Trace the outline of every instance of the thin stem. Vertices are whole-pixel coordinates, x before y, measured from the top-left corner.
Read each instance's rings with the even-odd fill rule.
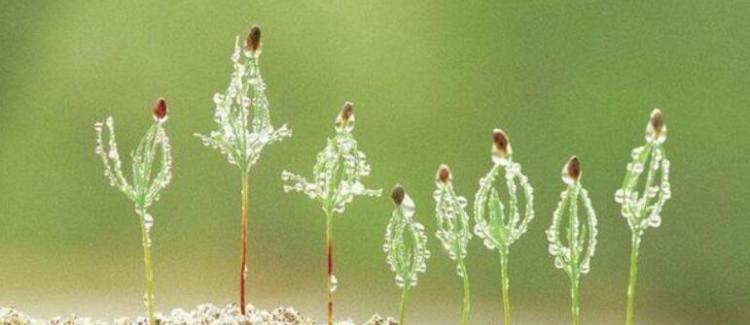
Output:
[[[334,274],[333,251],[333,244],[332,217],[331,213],[326,213],[326,245],[327,267],[327,286],[328,290],[327,297],[327,325],[333,325],[333,293],[335,289],[335,286],[333,282]]]
[[[240,268],[240,310],[242,315],[246,314],[245,292],[247,273],[248,237],[249,200],[248,181],[248,173],[244,172],[242,174],[242,188],[241,193],[242,197],[241,208],[241,245]]]
[[[577,188],[574,187],[570,187],[573,191],[571,195],[570,216],[570,220],[568,226],[568,241],[570,244],[570,248],[571,256],[569,268],[569,275],[571,283],[571,325],[579,325],[579,285],[580,275],[579,262],[580,264],[579,256],[580,250],[578,233],[579,229],[579,225],[577,203],[579,193]]]
[[[461,325],[469,325],[469,316],[471,307],[470,304],[470,287],[468,275],[466,268],[464,264],[463,259],[460,259],[458,266],[461,271],[463,280],[464,291],[463,308],[461,320]]]
[[[405,285],[402,292],[400,305],[399,308],[399,325],[404,325],[406,306],[407,301],[410,293],[411,285],[407,284],[405,284]],[[407,283],[409,280],[407,278]]]
[[[626,321],[626,325],[632,325],[634,322],[635,294],[636,284],[638,269],[638,261],[640,238],[638,232],[634,232],[631,239],[630,271],[629,279],[629,283],[627,293],[627,302]]]
[[[154,294],[153,277],[154,279],[151,257],[151,253],[150,249],[151,243],[148,230],[145,224],[145,219],[146,211],[145,207],[141,206],[140,205],[139,210],[142,234],[142,244],[144,252],[145,291],[144,303],[147,310],[148,323],[151,325],[155,324],[154,311]]]
[[[506,248],[500,251],[501,261],[501,276],[502,294],[502,298],[504,314],[504,325],[511,325],[510,306],[509,283],[508,269],[509,259],[509,250]]]
[[[571,314],[572,320],[571,325],[578,325],[579,323],[579,277],[577,272],[570,276],[571,282]]]

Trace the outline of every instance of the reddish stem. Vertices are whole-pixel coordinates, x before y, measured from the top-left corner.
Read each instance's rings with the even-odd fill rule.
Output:
[[[242,213],[241,220],[241,245],[240,268],[240,310],[242,315],[246,314],[245,292],[247,271],[248,233],[248,212],[249,208],[248,191],[248,177],[246,173],[242,177],[242,205],[241,209]]]
[[[333,292],[334,290],[332,281],[334,276],[334,269],[332,241],[333,237],[332,228],[332,219],[330,215],[327,215],[326,242],[327,268],[328,292],[327,309],[328,307],[327,320],[327,325],[333,325]]]

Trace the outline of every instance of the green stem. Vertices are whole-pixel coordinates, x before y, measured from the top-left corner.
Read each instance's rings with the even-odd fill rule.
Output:
[[[504,314],[504,325],[511,325],[510,306],[509,283],[508,269],[509,257],[509,250],[506,248],[500,251],[501,261],[501,275],[502,297],[503,306]]]
[[[241,193],[242,197],[241,208],[241,245],[240,268],[240,310],[242,315],[246,314],[245,292],[247,273],[248,238],[249,200],[248,180],[249,178],[247,172],[242,172],[242,188]]]
[[[458,265],[460,270],[462,274],[464,290],[463,307],[462,315],[461,320],[461,325],[469,325],[469,316],[471,307],[470,304],[470,287],[468,275],[465,265],[461,258]]]
[[[629,279],[629,283],[627,293],[627,302],[626,321],[626,325],[632,325],[634,322],[635,294],[636,284],[638,269],[638,261],[640,238],[639,234],[636,232],[634,232],[631,239],[630,271]]]
[[[145,219],[146,211],[145,207],[141,206],[140,205],[139,210],[142,234],[142,244],[144,252],[144,262],[145,284],[145,292],[144,303],[147,310],[148,323],[151,325],[155,324],[154,311],[154,294],[153,277],[154,279],[151,257],[151,252],[150,248],[151,244],[148,230],[145,224]]]
[[[327,273],[327,286],[328,290],[327,297],[327,325],[333,325],[333,293],[335,289],[334,285],[332,280],[334,276],[333,250],[332,245],[333,238],[332,219],[332,213],[326,213],[326,239]]]
[[[409,295],[411,287],[409,284],[405,284],[405,285],[402,292],[400,304],[399,309],[399,325],[404,325],[406,306],[406,305]]]
[[[579,277],[577,271],[571,275],[571,313],[572,320],[571,325],[578,325],[579,323]]]

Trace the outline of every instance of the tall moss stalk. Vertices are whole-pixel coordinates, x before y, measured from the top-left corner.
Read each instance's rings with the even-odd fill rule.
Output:
[[[333,242],[333,219],[335,215],[343,213],[347,204],[351,203],[356,196],[380,196],[381,190],[366,189],[361,180],[370,174],[370,168],[364,153],[358,150],[356,141],[353,133],[355,122],[353,103],[346,102],[336,118],[334,124],[335,134],[333,138],[329,138],[325,147],[317,156],[316,162],[313,168],[313,181],[308,181],[302,176],[286,171],[282,171],[282,179],[285,183],[284,192],[301,192],[320,203],[326,218],[325,243],[326,248],[327,290],[326,300],[327,314],[327,324],[332,325],[334,320],[334,293],[338,285],[338,281],[334,273]]]
[[[475,194],[474,211],[475,224],[474,233],[483,240],[484,245],[490,250],[498,252],[500,256],[501,294],[504,324],[509,325],[511,321],[510,298],[509,290],[510,284],[508,267],[510,259],[510,246],[527,231],[529,222],[534,218],[533,203],[534,199],[532,187],[529,182],[528,177],[522,173],[521,165],[513,160],[511,142],[507,134],[502,129],[495,129],[492,134],[491,157],[493,165],[489,172],[479,182],[479,188]],[[494,184],[497,178],[503,179],[508,198],[505,204],[501,199],[500,195]]]
[[[587,191],[582,185],[580,181],[582,173],[579,159],[573,155],[563,167],[562,176],[563,182],[567,185],[565,190],[561,193],[561,198],[556,209],[553,214],[552,222],[546,233],[549,244],[549,252],[554,258],[554,264],[556,268],[561,269],[567,274],[570,281],[571,315],[571,324],[576,325],[580,324],[580,298],[579,291],[581,275],[589,273],[591,260],[594,255],[597,241],[597,219]],[[579,202],[583,206],[585,221],[581,221],[579,215]]]
[[[417,285],[418,279],[418,273],[426,272],[427,268],[426,262],[430,255],[427,245],[427,238],[422,224],[415,221],[415,215],[416,205],[400,184],[393,188],[391,196],[395,206],[394,210],[385,231],[383,249],[386,254],[386,262],[395,274],[396,285],[402,289],[398,313],[399,324],[405,324],[406,307],[411,289]]]
[[[241,194],[242,198],[241,201],[241,234],[240,277],[240,297],[239,297],[241,313],[245,314],[245,308],[246,304],[245,299],[245,294],[248,266],[248,251],[249,205],[249,177],[248,173],[243,173],[241,179]]]
[[[154,202],[158,200],[161,192],[170,182],[172,177],[171,170],[172,163],[171,148],[164,126],[167,119],[167,104],[163,98],[158,98],[153,107],[154,122],[140,141],[137,147],[131,154],[132,180],[128,183],[122,171],[122,164],[115,137],[114,120],[110,115],[104,122],[95,123],[96,141],[96,152],[100,157],[105,168],[104,174],[108,179],[111,185],[119,189],[134,203],[135,211],[138,216],[142,235],[142,240],[144,267],[144,303],[149,324],[155,324],[154,307],[154,275],[152,263],[151,248],[152,241],[150,235],[154,220],[147,210]],[[104,132],[105,127],[108,132],[108,140],[105,145]]]
[[[441,241],[442,246],[450,259],[455,261],[457,265],[457,275],[463,279],[464,296],[463,299],[463,307],[461,319],[461,324],[469,324],[471,306],[470,301],[470,284],[468,272],[464,261],[467,256],[467,249],[469,241],[472,237],[469,222],[469,216],[465,210],[468,204],[466,198],[456,194],[452,185],[452,175],[447,165],[441,165],[438,169],[436,176],[436,189],[433,195],[436,204],[435,213],[438,229],[435,236]]]
[[[213,98],[215,106],[214,119],[219,128],[206,135],[196,134],[206,146],[216,149],[227,158],[229,163],[238,167],[241,173],[241,209],[240,232],[239,306],[241,314],[246,314],[246,282],[248,273],[249,209],[249,173],[252,167],[259,159],[262,151],[266,145],[280,141],[292,135],[292,131],[284,125],[276,129],[271,123],[268,100],[265,93],[266,87],[260,71],[260,56],[262,48],[260,27],[254,24],[243,44],[236,38],[234,52],[231,57],[234,70],[227,90],[223,93],[216,93]]]
[[[667,200],[671,198],[671,188],[669,178],[670,161],[667,159],[664,144],[667,138],[667,128],[662,113],[659,109],[654,109],[651,114],[645,130],[645,145],[634,148],[631,152],[632,161],[627,165],[622,187],[615,192],[615,201],[621,205],[621,214],[626,219],[631,231],[630,271],[627,292],[626,319],[626,325],[633,325],[635,321],[635,299],[638,270],[639,249],[643,234],[648,227],[656,228],[661,225],[661,213]],[[641,182],[641,176],[645,173],[645,180]]]
[[[334,308],[333,294],[337,285],[337,281],[334,274],[333,242],[333,215],[330,213],[326,213],[326,252],[327,274],[327,322],[329,325],[333,323],[333,306]]]

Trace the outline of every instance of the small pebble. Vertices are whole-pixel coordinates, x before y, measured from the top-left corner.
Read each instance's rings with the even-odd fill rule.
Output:
[[[157,325],[227,325],[231,324],[246,325],[317,325],[318,323],[306,317],[291,307],[280,307],[270,312],[264,310],[256,309],[251,305],[246,306],[247,314],[243,316],[235,304],[230,304],[220,307],[210,304],[203,304],[190,311],[179,308],[173,310],[167,314],[157,313],[155,316]],[[74,315],[66,317],[56,317],[49,320],[34,319],[24,314],[12,307],[0,307],[0,324],[5,325],[105,325],[109,324],[120,325],[147,325],[147,318],[140,316],[132,319],[125,317],[115,319],[111,322],[98,321]],[[375,313],[364,325],[398,325],[397,321],[391,317],[385,318]],[[350,319],[345,321],[338,321],[336,325],[354,325],[354,321]]]

